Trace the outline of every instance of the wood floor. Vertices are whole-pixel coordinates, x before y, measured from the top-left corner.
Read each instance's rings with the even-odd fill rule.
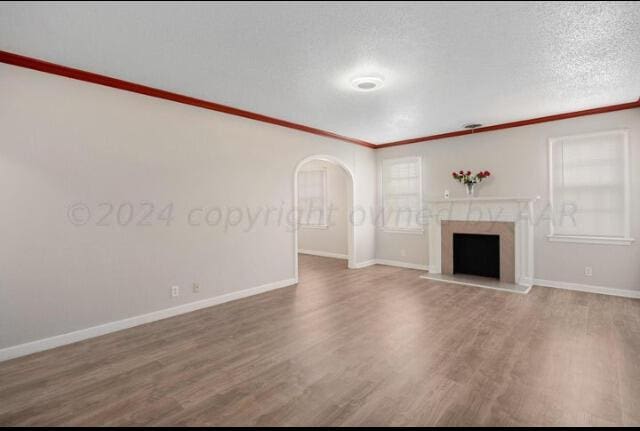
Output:
[[[347,271],[345,261],[301,255],[300,284],[22,358],[0,363],[0,425],[505,425],[640,425],[640,301],[599,295],[536,287],[526,296],[419,279],[419,271],[381,266]]]

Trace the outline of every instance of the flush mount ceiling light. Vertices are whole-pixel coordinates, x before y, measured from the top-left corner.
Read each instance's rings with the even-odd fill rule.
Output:
[[[384,78],[377,76],[362,76],[351,79],[352,86],[357,90],[367,92],[376,90],[382,87],[384,82]]]

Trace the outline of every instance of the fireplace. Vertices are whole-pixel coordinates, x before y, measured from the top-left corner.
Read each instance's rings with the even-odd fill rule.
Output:
[[[500,279],[500,235],[482,234],[453,233],[453,274],[461,274],[474,275],[493,278]]]
[[[535,198],[503,197],[479,197],[428,201],[428,206],[430,217],[428,226],[429,256],[429,272],[421,277],[456,284],[470,285],[526,294],[532,286],[534,261],[533,256],[534,226],[532,222]]]

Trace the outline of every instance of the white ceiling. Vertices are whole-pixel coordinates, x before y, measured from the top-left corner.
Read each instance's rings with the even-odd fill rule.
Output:
[[[200,4],[32,4],[5,2],[0,5],[0,49],[205,99],[378,143],[457,130],[465,123],[476,122],[486,125],[631,101],[640,97],[640,3],[534,3],[530,2],[422,4],[414,3],[311,3],[279,2],[275,4],[236,3]],[[348,82],[355,74],[380,73],[387,79],[381,90],[369,93],[353,91]]]

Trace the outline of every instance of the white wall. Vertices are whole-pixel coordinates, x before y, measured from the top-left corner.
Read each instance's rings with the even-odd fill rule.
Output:
[[[304,164],[300,170],[312,170],[325,169],[327,177],[327,206],[328,210],[327,228],[317,228],[302,226],[298,233],[298,249],[309,253],[318,252],[327,254],[340,255],[346,257],[348,253],[348,236],[349,216],[347,199],[348,195],[348,189],[351,185],[347,174],[341,167],[326,161],[315,160]]]
[[[296,165],[303,159],[314,154],[329,154],[343,161],[355,174],[355,203],[367,208],[375,204],[375,155],[373,150],[276,126],[12,66],[0,65],[0,128],[2,132],[0,156],[0,348],[15,345],[274,282],[285,282],[294,276],[295,248],[292,227],[286,217],[293,204],[293,176]],[[367,262],[375,257],[375,230],[370,224],[356,227],[355,262]],[[203,222],[202,208],[210,208],[238,207],[232,216],[242,210],[244,215],[239,225],[224,227],[224,220],[211,226]],[[121,227],[116,220],[115,211],[122,205],[121,221],[125,221],[129,202],[134,207],[134,221]],[[173,204],[173,219],[169,226],[158,218],[161,209]],[[150,208],[144,201],[156,206],[147,226],[135,225]],[[103,203],[115,206],[104,227],[95,225],[108,208]],[[92,215],[86,224],[76,227],[68,217],[80,222],[88,213],[79,205],[85,205]],[[169,293],[172,284],[183,288],[180,298],[171,299]],[[246,216],[248,207],[254,217],[260,211],[260,220],[252,226]],[[267,207],[273,208],[269,223],[263,222]],[[192,282],[200,283],[200,293],[192,293]],[[280,225],[275,221],[282,207],[284,217]],[[191,224],[188,219],[191,210],[196,211]]]
[[[494,177],[478,189],[481,195],[543,196],[538,209],[548,202],[547,137],[629,127],[632,158],[632,235],[639,241],[640,191],[640,110],[625,111],[373,151],[366,148],[232,116],[7,65],[0,65],[0,240],[0,349],[7,347],[267,284],[289,281],[294,276],[295,246],[288,211],[293,203],[293,176],[296,165],[309,155],[326,154],[339,158],[355,173],[355,204],[365,212],[376,205],[377,163],[384,157],[423,155],[425,196],[439,198],[446,187],[456,196],[463,196],[463,188],[449,178],[453,169],[490,169]],[[536,227],[536,278],[640,290],[640,244],[617,246],[550,243],[545,238],[549,227],[545,221]],[[378,259],[428,264],[426,235],[391,234],[378,231],[366,221],[355,226],[355,265]],[[224,220],[212,226],[203,223],[201,209],[229,209],[244,214],[239,224],[225,227]],[[131,202],[135,220],[119,225],[113,212],[103,227],[95,225],[106,210],[105,203],[126,209]],[[155,205],[148,227],[135,225],[150,208],[147,203]],[[173,204],[171,224],[159,219],[161,209]],[[168,294],[171,285],[182,286],[181,297],[173,299]],[[80,227],[71,223],[88,215],[80,204],[90,211],[89,221]],[[593,277],[584,277],[585,265],[593,266]],[[192,282],[200,283],[200,294],[190,291]],[[263,221],[268,208],[272,208],[268,224]],[[195,209],[196,218],[191,226],[188,216]],[[281,223],[275,222],[282,207],[284,215]]]
[[[548,138],[552,137],[624,128],[630,129],[630,141],[632,184],[632,236],[637,240],[630,246],[595,245],[549,242],[545,236],[550,232],[547,220],[540,221],[535,228],[535,275],[536,279],[583,284],[629,290],[640,290],[640,109],[629,110],[478,134],[376,150],[378,165],[385,158],[413,155],[423,156],[423,187],[425,199],[443,199],[444,189],[449,189],[452,197],[465,197],[464,187],[451,178],[451,172],[463,169],[477,170],[484,169],[493,172],[491,179],[479,185],[477,191],[479,196],[517,196],[542,198],[536,205],[536,211],[539,216],[548,204]],[[428,234],[416,235],[392,233],[377,230],[377,258],[428,265]],[[593,277],[584,276],[584,266],[593,266]]]

